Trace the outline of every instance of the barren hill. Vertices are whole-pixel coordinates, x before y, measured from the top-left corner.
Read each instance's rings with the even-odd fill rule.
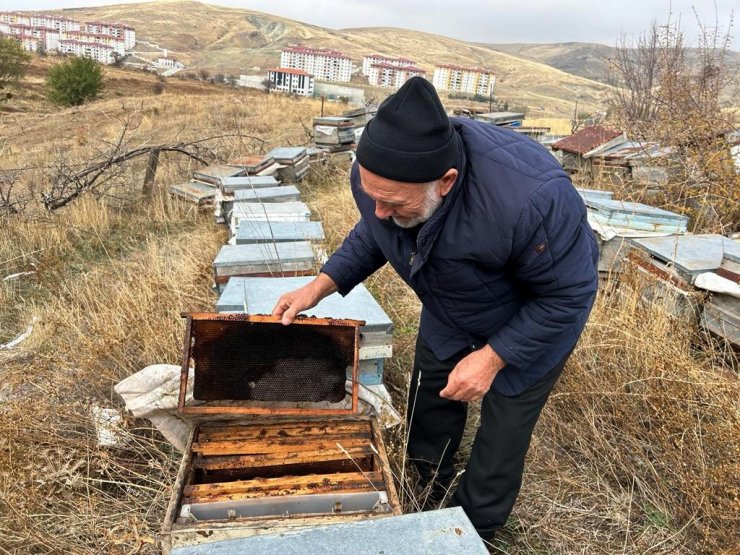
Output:
[[[262,70],[279,62],[279,51],[288,44],[299,42],[338,49],[348,54],[359,64],[363,55],[378,51],[383,54],[410,57],[431,74],[436,63],[453,63],[484,66],[493,70],[497,75],[496,96],[514,106],[528,106],[531,115],[569,116],[577,97],[583,109],[597,109],[606,88],[603,84],[567,73],[539,62],[496,51],[490,46],[473,44],[442,36],[410,30],[390,28],[364,28],[335,30],[307,24],[260,12],[215,6],[191,1],[167,0],[157,2],[61,10],[64,14],[82,20],[94,18],[124,22],[136,27],[138,39],[165,47],[189,66],[234,74],[247,73],[256,66]]]

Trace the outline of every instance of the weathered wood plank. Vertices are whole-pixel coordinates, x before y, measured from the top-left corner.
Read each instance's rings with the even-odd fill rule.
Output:
[[[384,478],[381,471],[372,471],[367,473],[355,472],[324,474],[313,474],[302,476],[288,476],[273,478],[257,478],[249,480],[241,480],[230,482],[190,485],[184,488],[184,497],[207,497],[255,493],[266,495],[270,492],[279,491],[283,494],[298,494],[331,491],[341,487],[352,489],[362,485],[372,485],[380,489],[384,489]]]
[[[267,442],[259,440],[250,441],[238,440],[229,440],[200,443],[193,443],[192,451],[206,456],[233,455],[284,454],[289,453],[320,451],[328,453],[342,451],[336,444],[340,444],[346,449],[370,445],[369,438],[356,437],[352,434],[325,438],[302,438],[282,439],[277,441]]]
[[[370,444],[356,447],[345,448],[346,454],[335,447],[330,451],[324,450],[281,453],[273,453],[250,455],[229,455],[214,457],[197,456],[196,468],[206,470],[218,470],[246,468],[254,468],[270,466],[276,466],[338,461],[347,461],[350,457],[356,459],[373,456],[374,452]]]
[[[309,422],[292,424],[274,424],[254,426],[235,426],[220,428],[211,428],[205,429],[201,428],[197,436],[198,443],[236,439],[243,440],[253,440],[268,441],[292,438],[315,438],[315,436],[331,437],[352,434],[356,434],[364,436],[371,433],[371,427],[370,422],[346,422],[345,423]]]

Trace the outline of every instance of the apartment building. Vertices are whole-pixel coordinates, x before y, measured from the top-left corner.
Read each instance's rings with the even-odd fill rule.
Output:
[[[112,64],[114,61],[114,48],[108,45],[99,43],[84,42],[76,40],[60,40],[59,45],[59,49],[60,53],[64,54],[91,58],[102,64]]]
[[[113,36],[123,41],[125,50],[133,49],[135,45],[136,39],[135,29],[128,25],[117,23],[111,23],[99,21],[90,21],[85,23],[85,28],[86,32],[93,34]]]
[[[268,78],[270,82],[270,88],[277,91],[305,96],[313,96],[314,92],[314,77],[305,71],[299,69],[280,67],[282,68],[272,68],[268,70]]]
[[[489,96],[493,93],[493,89],[495,84],[495,75],[490,71],[484,68],[474,67],[470,68],[451,64],[444,64],[435,67],[433,78],[433,84],[437,90],[441,90],[474,95]]]
[[[341,82],[349,82],[352,74],[352,61],[349,57],[338,51],[326,48],[315,48],[303,45],[289,46],[282,50],[280,64],[281,68],[299,69],[313,76],[318,80]]]
[[[42,49],[52,52],[90,57],[104,64],[111,64],[115,59],[114,53],[118,56],[124,56],[126,51],[134,47],[136,41],[135,30],[128,25],[95,21],[88,22],[83,25],[71,18],[40,14],[26,14],[22,12],[0,12],[0,34],[15,36],[25,50],[36,52]]]
[[[386,88],[399,88],[410,78],[416,76],[424,76],[425,72],[420,68],[414,65],[408,66],[399,66],[386,63],[374,63],[369,65],[367,75],[369,83],[374,86]]]

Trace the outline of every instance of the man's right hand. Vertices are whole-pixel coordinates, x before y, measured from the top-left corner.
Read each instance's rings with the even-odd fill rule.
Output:
[[[338,290],[336,283],[326,274],[320,273],[313,281],[298,289],[287,293],[281,296],[278,301],[272,312],[273,316],[282,317],[282,325],[288,325],[293,322],[296,316],[301,312],[317,305],[322,299]]]

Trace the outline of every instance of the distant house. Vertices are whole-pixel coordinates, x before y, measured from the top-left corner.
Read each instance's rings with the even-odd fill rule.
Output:
[[[557,141],[551,145],[551,150],[562,153],[562,165],[570,173],[591,171],[591,162],[586,155],[597,148],[607,148],[623,142],[625,138],[623,132],[600,126],[590,126],[580,130],[573,134]]]
[[[314,77],[305,71],[299,69],[287,68],[273,68],[268,70],[268,77],[271,89],[282,92],[306,96],[313,96],[314,92]]]
[[[186,68],[184,64],[173,57],[169,56],[162,56],[154,60],[154,65],[159,68],[164,69],[181,69]]]

